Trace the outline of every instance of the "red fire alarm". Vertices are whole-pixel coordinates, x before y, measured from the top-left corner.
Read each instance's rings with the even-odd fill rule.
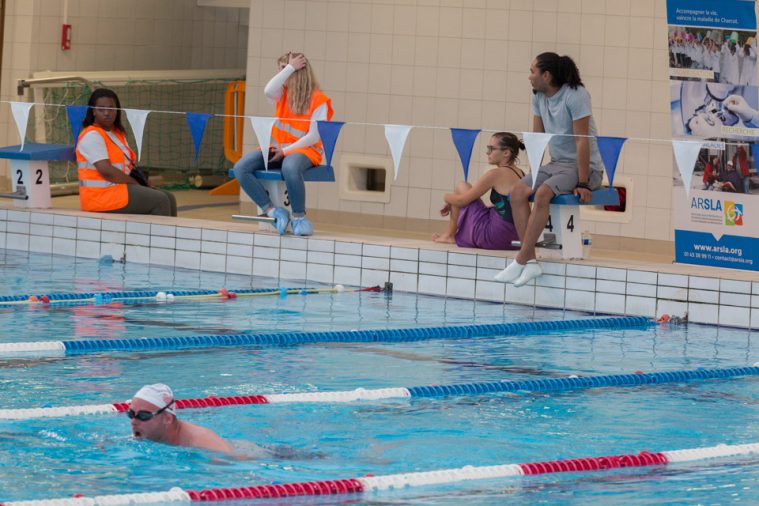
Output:
[[[61,50],[71,50],[71,38],[72,24],[63,24],[61,34]]]

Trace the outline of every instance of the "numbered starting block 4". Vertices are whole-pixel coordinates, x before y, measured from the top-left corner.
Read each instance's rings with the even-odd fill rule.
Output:
[[[0,148],[0,158],[11,160],[10,164],[13,194],[0,194],[0,197],[14,199],[14,206],[28,208],[51,208],[50,183],[48,161],[75,161],[75,155],[74,146],[68,145],[27,143],[22,150],[20,145],[4,147]]]
[[[289,198],[284,180],[280,169],[271,169],[269,170],[260,170],[254,172],[255,177],[260,181],[268,193],[273,206],[277,207],[290,208],[290,203]],[[304,173],[304,182],[335,182],[334,170],[332,166],[323,165],[319,165],[306,170]],[[255,217],[248,217],[237,215],[234,218],[243,219],[252,219]],[[229,177],[235,178],[234,172],[231,168],[228,172]],[[259,215],[264,211],[259,209]],[[263,221],[272,221],[270,220],[260,220]]]
[[[560,251],[561,259],[576,259],[586,257],[583,240],[589,240],[589,236],[583,239],[584,232],[580,215],[580,206],[593,206],[619,205],[619,193],[612,187],[593,191],[591,201],[587,203],[581,203],[578,197],[572,194],[559,195],[551,199],[549,219],[544,231],[537,244],[538,247]]]

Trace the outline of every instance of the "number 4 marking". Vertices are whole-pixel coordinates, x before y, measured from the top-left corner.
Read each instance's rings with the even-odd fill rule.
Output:
[[[549,232],[553,232],[553,228],[552,221],[550,214],[549,215],[549,216],[545,229],[549,230]]]
[[[567,223],[567,224],[566,228],[571,232],[573,232],[575,227],[573,223],[574,215],[570,215],[570,217]]]

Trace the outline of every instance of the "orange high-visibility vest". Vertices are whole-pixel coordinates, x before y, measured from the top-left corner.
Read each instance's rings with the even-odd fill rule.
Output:
[[[78,169],[80,204],[81,210],[94,212],[115,210],[125,207],[128,202],[128,195],[127,184],[110,182],[103,177],[94,166],[81,153],[77,147],[76,154]],[[135,154],[128,145],[124,133],[114,129],[108,132],[94,124],[82,130],[79,136],[79,140],[89,132],[94,130],[103,137],[107,150],[109,162],[115,167],[128,175],[131,171]],[[110,135],[114,136],[127,152],[126,153]]]
[[[276,114],[277,120],[272,129],[272,139],[283,149],[295,142],[308,133],[312,114],[320,105],[327,104],[327,120],[331,120],[333,113],[331,99],[318,89],[313,91],[310,108],[307,114],[299,115],[293,112],[288,105],[287,98],[287,90],[285,86],[282,96],[276,105]],[[290,153],[299,152],[308,157],[314,165],[318,165],[322,162],[323,152],[322,142],[320,141],[315,144],[307,147],[294,150]]]

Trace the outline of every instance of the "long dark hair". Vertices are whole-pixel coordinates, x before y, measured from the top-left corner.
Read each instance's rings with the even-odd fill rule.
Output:
[[[118,96],[112,90],[104,88],[98,88],[93,91],[88,100],[88,108],[81,127],[85,128],[94,124],[94,108],[98,99],[103,98],[110,98],[114,100],[116,111],[116,116],[114,122],[114,127],[121,132],[125,132],[121,119],[121,105]]]
[[[552,52],[546,52],[539,54],[536,58],[536,66],[542,72],[550,71],[553,86],[559,88],[567,83],[573,90],[580,86],[584,86],[581,80],[578,67],[572,59],[568,56],[560,56],[556,53]]]
[[[508,132],[497,132],[491,137],[495,138],[499,148],[502,150],[509,148],[511,152],[511,156],[507,163],[513,163],[518,160],[519,150],[525,150],[525,145],[515,134]]]

